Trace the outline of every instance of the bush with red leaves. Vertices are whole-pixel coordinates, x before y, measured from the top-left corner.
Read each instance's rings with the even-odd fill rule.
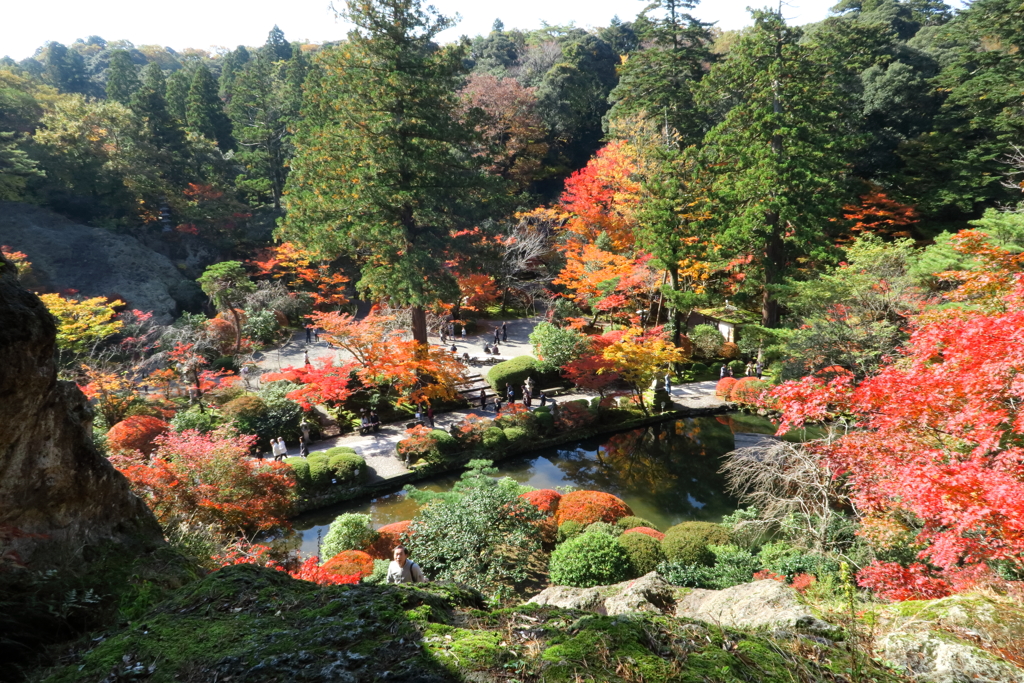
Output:
[[[520,497],[534,505],[543,512],[550,514],[554,514],[557,510],[562,497],[560,493],[551,489],[541,489],[521,494]]]
[[[631,533],[639,533],[644,534],[660,542],[660,541],[664,539],[664,533],[652,528],[644,526],[630,528],[623,533],[623,535]]]
[[[632,510],[620,499],[613,495],[597,491],[576,491],[565,495],[561,498],[556,515],[557,521],[560,527],[565,521],[573,521],[585,526],[600,521],[613,524],[619,519],[633,514]]]
[[[412,520],[406,520],[386,525],[378,529],[376,538],[365,550],[373,559],[392,559],[394,547],[403,544],[403,538],[408,536]]]
[[[374,567],[374,558],[366,552],[355,550],[346,550],[334,556],[321,566],[324,570],[335,575],[346,576],[357,575],[361,578],[372,574]]]
[[[763,381],[752,376],[742,378],[737,381],[729,392],[729,400],[736,403],[747,404],[751,405],[756,404],[762,392],[771,385],[767,382]]]
[[[723,377],[718,383],[716,387],[716,396],[723,398],[728,398],[732,389],[738,381],[732,377]]]
[[[107,434],[107,444],[110,451],[115,452],[126,451],[130,452],[139,451],[148,456],[157,448],[153,440],[170,429],[169,423],[154,417],[143,415],[133,415],[112,426]]]

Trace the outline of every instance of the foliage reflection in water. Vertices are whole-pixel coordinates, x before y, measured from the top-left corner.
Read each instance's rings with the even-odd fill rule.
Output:
[[[731,415],[715,417],[688,418],[536,451],[532,454],[498,463],[499,474],[535,488],[574,487],[608,492],[620,497],[633,509],[635,515],[649,519],[663,529],[686,520],[717,521],[735,509],[735,500],[724,491],[724,478],[718,472],[721,456],[734,448],[734,433],[772,434],[775,429],[767,420],[749,415]],[[344,504],[309,513],[296,520],[295,527],[302,537],[302,553],[317,553],[317,531],[325,535],[331,521],[344,512],[370,514],[374,527],[414,518],[419,506],[401,491],[367,501]],[[448,491],[458,479],[458,474],[435,477],[418,486],[434,491]]]

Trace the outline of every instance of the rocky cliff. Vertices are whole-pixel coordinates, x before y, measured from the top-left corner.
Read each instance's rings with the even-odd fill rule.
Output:
[[[90,429],[91,411],[82,393],[74,384],[58,381],[54,355],[56,329],[52,318],[39,299],[18,284],[13,264],[0,256],[0,528],[11,527],[25,533],[46,536],[15,538],[13,548],[29,561],[36,554],[36,566],[47,561],[42,549],[53,549],[64,555],[76,553],[107,538],[144,546],[162,543],[161,531],[149,509],[130,490],[127,480],[92,446]]]
[[[132,308],[154,312],[159,322],[169,322],[178,307],[176,297],[190,296],[190,284],[168,258],[146,247],[133,237],[76,223],[49,210],[21,203],[0,202],[0,244],[26,253],[33,265],[33,278],[39,287],[54,291],[74,289],[87,296],[120,296]]]

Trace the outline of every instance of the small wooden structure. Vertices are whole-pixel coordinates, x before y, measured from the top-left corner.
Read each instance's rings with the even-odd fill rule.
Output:
[[[740,335],[740,331],[743,326],[760,322],[760,317],[752,312],[740,309],[730,304],[727,300],[723,307],[692,310],[687,320],[687,329],[692,330],[696,325],[707,324],[716,327],[723,336],[726,342],[736,342]]]

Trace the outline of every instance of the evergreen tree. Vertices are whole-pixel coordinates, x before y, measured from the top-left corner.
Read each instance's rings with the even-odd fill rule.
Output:
[[[125,50],[114,50],[111,55],[108,69],[106,89],[106,94],[108,99],[127,105],[135,92],[139,89],[140,85],[136,66],[132,61],[129,52]]]
[[[159,151],[161,157],[157,162],[165,176],[179,184],[184,184],[183,169],[187,152],[184,134],[180,126],[170,114],[165,97],[167,84],[160,66],[154,62],[143,67],[141,87],[131,96],[130,107],[144,123],[155,148]]]
[[[204,63],[199,63],[192,70],[192,76],[185,105],[185,110],[187,129],[217,143],[221,150],[228,150],[234,147],[231,129],[231,123],[224,111],[217,93],[217,86],[210,71]]]
[[[189,69],[185,68],[172,72],[166,81],[166,92],[165,97],[168,111],[183,127],[186,122],[186,103],[191,82],[191,74]]]
[[[479,161],[470,154],[475,133],[460,120],[457,87],[464,70],[465,44],[437,47],[433,39],[453,22],[412,0],[348,0],[343,17],[355,27],[344,46],[323,51],[307,84],[304,109],[295,134],[296,153],[291,162],[286,194],[288,210],[277,235],[332,256],[345,252],[361,260],[360,289],[374,299],[387,297],[393,304],[414,306],[413,336],[426,343],[424,306],[459,296],[457,286],[444,264],[453,228],[472,226],[482,203],[492,197],[493,184],[479,170]]]
[[[276,76],[276,70],[269,60],[261,54],[248,62],[237,75],[228,109],[239,148],[235,158],[246,169],[236,180],[236,185],[251,197],[269,196],[276,208],[280,208],[280,199],[283,189],[285,174],[285,139],[290,118],[286,109],[290,101],[286,94],[287,84]]]
[[[753,259],[745,280],[755,285],[762,302],[762,324],[772,328],[779,324],[778,287],[801,256],[821,255],[830,242],[823,236],[847,196],[843,181],[853,140],[847,131],[852,114],[848,98],[843,98],[843,74],[829,69],[824,52],[801,42],[802,31],[787,26],[778,12],[754,11],[755,25],[701,83],[700,98],[709,112],[727,103],[733,104],[704,140],[706,161],[718,171],[712,186],[723,228],[719,238],[737,254]]]
[[[283,31],[276,24],[268,35],[267,41],[262,49],[263,54],[272,61],[288,60],[292,55],[292,47],[285,38]]]
[[[232,87],[237,74],[250,60],[250,55],[247,49],[244,45],[239,45],[235,50],[226,54],[224,58],[219,79],[220,97],[226,101],[230,101],[232,91]]]
[[[710,25],[700,22],[684,11],[696,7],[696,0],[661,0],[646,8],[640,15],[640,39],[647,44],[646,48],[633,53],[619,68],[619,83],[609,96],[612,106],[607,118],[613,119],[642,114],[680,133],[680,140],[683,145],[698,143],[706,127],[693,100],[693,85],[703,77],[705,65],[712,62]],[[653,16],[655,9],[664,13],[661,17]]]
[[[615,52],[620,55],[629,55],[640,47],[641,41],[633,22],[624,22],[616,15],[611,20],[608,27],[603,28],[598,31],[598,36],[610,45]]]
[[[83,56],[74,50],[70,50],[62,44],[57,42],[53,42],[48,44],[43,54],[44,77],[47,83],[53,86],[63,93],[88,93],[89,87]]]

